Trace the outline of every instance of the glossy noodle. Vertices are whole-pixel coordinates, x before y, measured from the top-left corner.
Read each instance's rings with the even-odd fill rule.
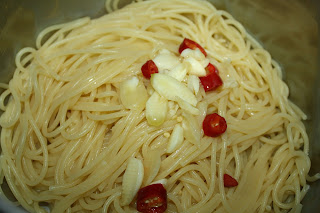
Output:
[[[122,183],[129,159],[133,157],[143,162],[144,174],[141,187],[162,179],[167,180],[168,212],[301,212],[301,201],[309,189],[308,182],[317,180],[319,175],[309,177],[310,161],[308,156],[309,142],[302,120],[306,119],[306,115],[288,99],[288,86],[281,80],[282,72],[280,66],[273,60],[268,52],[227,12],[218,10],[207,1],[181,0],[162,0],[138,1],[118,10],[116,1],[109,1],[105,2],[109,14],[97,19],[84,18],[46,28],[37,37],[36,48],[26,47],[19,51],[16,57],[16,70],[8,85],[0,85],[6,89],[1,95],[0,107],[4,112],[1,117],[1,182],[6,181],[19,204],[29,212],[44,212],[47,208],[52,212],[136,212],[135,197],[129,205],[122,205]],[[142,76],[141,67],[147,60],[154,59],[163,48],[178,55],[178,48],[184,38],[190,38],[206,49],[210,63],[216,65],[224,85],[214,91],[205,93],[202,86],[196,95],[199,115],[189,115],[173,101],[168,101],[168,112],[163,124],[159,126],[149,125],[146,117],[145,102],[134,109],[123,105],[120,95],[120,87],[123,82],[135,76],[142,82],[149,98],[153,91],[149,80]],[[194,134],[200,135],[200,141],[193,142],[185,138],[179,147],[171,153],[167,153],[167,143],[175,125],[188,121],[195,125]],[[229,128],[224,134],[215,138],[204,136],[201,127],[205,114],[217,113],[226,119]],[[223,174],[229,174],[239,181],[238,187],[224,188]]]

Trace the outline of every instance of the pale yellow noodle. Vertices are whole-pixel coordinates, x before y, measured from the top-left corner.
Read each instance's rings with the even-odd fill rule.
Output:
[[[309,189],[308,181],[317,181],[320,177],[320,173],[310,177],[309,141],[303,122],[308,116],[289,100],[289,87],[283,82],[281,68],[254,38],[227,12],[218,10],[207,1],[195,0],[139,0],[119,10],[119,0],[107,0],[105,6],[109,14],[96,19],[86,17],[67,23],[51,26],[41,31],[36,40],[36,48],[26,47],[18,52],[15,59],[16,69],[9,84],[0,83],[0,87],[5,89],[0,98],[0,107],[3,112],[0,119],[1,130],[0,183],[6,182],[19,203],[29,212],[44,212],[43,204],[47,204],[51,212],[136,212],[135,200],[129,205],[123,207],[120,201],[123,175],[129,158],[133,156],[142,160],[145,168],[145,175],[142,186],[161,179],[168,179],[168,212],[238,212],[300,212],[302,208],[301,201]],[[159,127],[150,126],[146,120],[145,109],[126,109],[120,99],[120,83],[132,76],[137,76],[150,91],[150,82],[142,76],[140,69],[144,62],[154,58],[159,50],[165,48],[177,54],[178,47],[185,37],[194,40],[204,47],[210,60],[218,69],[224,85],[216,90],[206,93],[201,87],[197,96],[200,115],[194,118],[201,127],[205,114],[218,113],[226,119],[229,129],[219,138],[210,138],[201,134],[200,147],[186,140],[172,154],[166,153],[168,137],[175,125],[183,120],[183,109],[172,110],[164,123]],[[224,188],[223,177],[226,173],[237,179],[240,185],[233,188]]]

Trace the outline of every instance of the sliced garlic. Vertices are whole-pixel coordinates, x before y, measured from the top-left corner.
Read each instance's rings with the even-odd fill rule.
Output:
[[[165,120],[167,113],[168,106],[168,102],[166,98],[162,97],[156,92],[154,92],[151,97],[150,97],[146,103],[146,118],[149,124],[153,126],[160,126]]]
[[[185,85],[174,78],[170,76],[164,74],[156,73],[151,76],[151,83],[154,89],[162,96],[168,99],[169,100],[177,101],[177,97],[178,97],[187,102],[193,106],[196,106],[197,102],[197,100],[195,96],[188,87],[185,86]]]
[[[153,60],[154,62],[157,66],[160,73],[161,73],[166,70],[171,70],[179,64],[180,64],[179,58],[175,55],[169,51],[165,49],[164,49],[159,52],[159,53]]]
[[[169,110],[168,113],[168,117],[171,118],[176,115],[177,112],[179,108],[179,106],[176,102],[172,101],[168,101],[168,106]]]
[[[187,102],[178,97],[177,98],[177,102],[182,109],[193,115],[199,115],[199,110],[195,107],[194,107]]]
[[[154,92],[154,90],[151,84],[147,84],[146,88],[147,92],[149,95],[150,97]]]
[[[172,70],[167,72],[166,74],[167,74],[172,77],[176,79],[181,82],[185,77],[187,73],[187,66],[184,64],[180,64],[178,65],[173,69]]]
[[[185,49],[181,54],[181,56],[185,59],[184,62],[188,63],[190,68],[189,69],[189,73],[194,75],[201,76],[205,76],[206,74],[205,68],[209,63],[209,59],[205,57],[203,53],[202,53],[198,48],[194,50],[190,49]]]
[[[190,75],[188,78],[188,88],[196,95],[198,94],[200,87],[200,81],[199,77],[198,77],[194,75]]]
[[[161,163],[161,156],[159,152],[154,150],[146,153],[146,155],[144,155],[144,168],[145,170],[144,185],[149,185],[154,179],[157,175],[160,169]]]
[[[169,139],[167,146],[167,153],[171,153],[173,152],[180,146],[184,139],[183,133],[183,129],[180,124],[176,124]]]
[[[122,189],[121,199],[121,203],[124,207],[124,205],[129,205],[138,191],[141,186],[144,175],[144,169],[142,161],[133,157],[130,157],[128,161],[127,167],[123,176]]]
[[[182,126],[184,130],[184,137],[190,142],[198,146],[200,146],[201,130],[200,125],[199,127],[198,121],[194,116],[186,112],[184,112],[183,115],[184,118],[182,122]]]
[[[191,57],[199,61],[205,60],[206,59],[205,55],[201,52],[199,48],[193,49],[195,50],[191,49],[188,48],[186,49],[181,52],[181,56],[185,58],[189,58]]]
[[[189,67],[188,72],[193,75],[200,76],[200,77],[202,76],[206,76],[206,72],[205,68],[200,61],[199,61],[192,57],[188,57],[190,58],[187,58],[183,61],[189,64]]]
[[[198,103],[197,107],[199,110],[199,115],[197,117],[198,123],[201,127],[204,119],[207,114],[207,110],[208,104],[206,101],[202,101]]]
[[[136,108],[143,109],[145,106],[147,99],[148,101],[148,96],[147,91],[143,83],[136,77],[132,77],[132,78],[126,80],[121,83],[120,88],[120,98],[122,103],[127,109],[131,109]]]
[[[200,62],[205,69],[208,65],[210,61],[210,60],[206,58],[207,59],[205,59],[201,61]]]

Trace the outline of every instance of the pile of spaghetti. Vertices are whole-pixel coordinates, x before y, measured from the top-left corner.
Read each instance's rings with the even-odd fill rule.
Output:
[[[7,183],[20,206],[31,212],[97,212],[149,212],[151,208],[157,212],[301,212],[301,201],[309,189],[308,181],[316,181],[320,176],[309,177],[310,161],[308,156],[309,142],[302,120],[307,117],[299,108],[288,100],[289,89],[282,80],[281,69],[266,50],[227,12],[218,10],[207,1],[195,0],[149,0],[135,2],[121,9],[117,10],[117,1],[106,1],[106,8],[110,13],[98,19],[83,18],[67,23],[48,27],[38,35],[35,48],[29,47],[22,49],[16,56],[16,70],[9,84],[0,84],[6,89],[1,95],[0,108],[4,111],[0,119],[1,139],[0,175],[2,184]]]

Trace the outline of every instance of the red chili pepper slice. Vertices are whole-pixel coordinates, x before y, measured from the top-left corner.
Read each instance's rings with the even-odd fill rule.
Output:
[[[207,56],[207,54],[203,47],[194,41],[189,39],[185,38],[181,44],[179,48],[179,53],[181,54],[183,50],[188,49],[188,48],[194,50],[197,48],[199,48],[200,51],[206,56]]]
[[[205,68],[208,74],[207,75],[203,77],[199,77],[200,80],[202,85],[203,85],[204,89],[206,92],[214,90],[223,84],[222,80],[219,75],[219,71],[215,68],[215,66],[210,63],[209,63],[207,67]]]
[[[231,176],[227,174],[224,174],[224,186],[227,187],[234,187],[238,185],[238,183],[236,179],[235,179]]]
[[[142,74],[143,74],[145,78],[149,79],[151,78],[151,74],[158,73],[158,69],[156,65],[152,60],[148,60],[141,68]]]
[[[166,190],[163,186],[162,184],[153,184],[142,188],[138,191],[137,200],[137,209],[139,212],[146,213],[164,213],[167,208],[167,194]]]
[[[210,63],[209,63],[205,69],[206,69],[208,75],[209,74],[215,72],[217,74],[219,74],[219,72],[217,68],[213,65]]]
[[[217,137],[224,133],[225,132],[227,128],[227,124],[225,119],[216,113],[214,113],[206,116],[203,122],[203,130],[205,135],[208,136],[213,137]]]

